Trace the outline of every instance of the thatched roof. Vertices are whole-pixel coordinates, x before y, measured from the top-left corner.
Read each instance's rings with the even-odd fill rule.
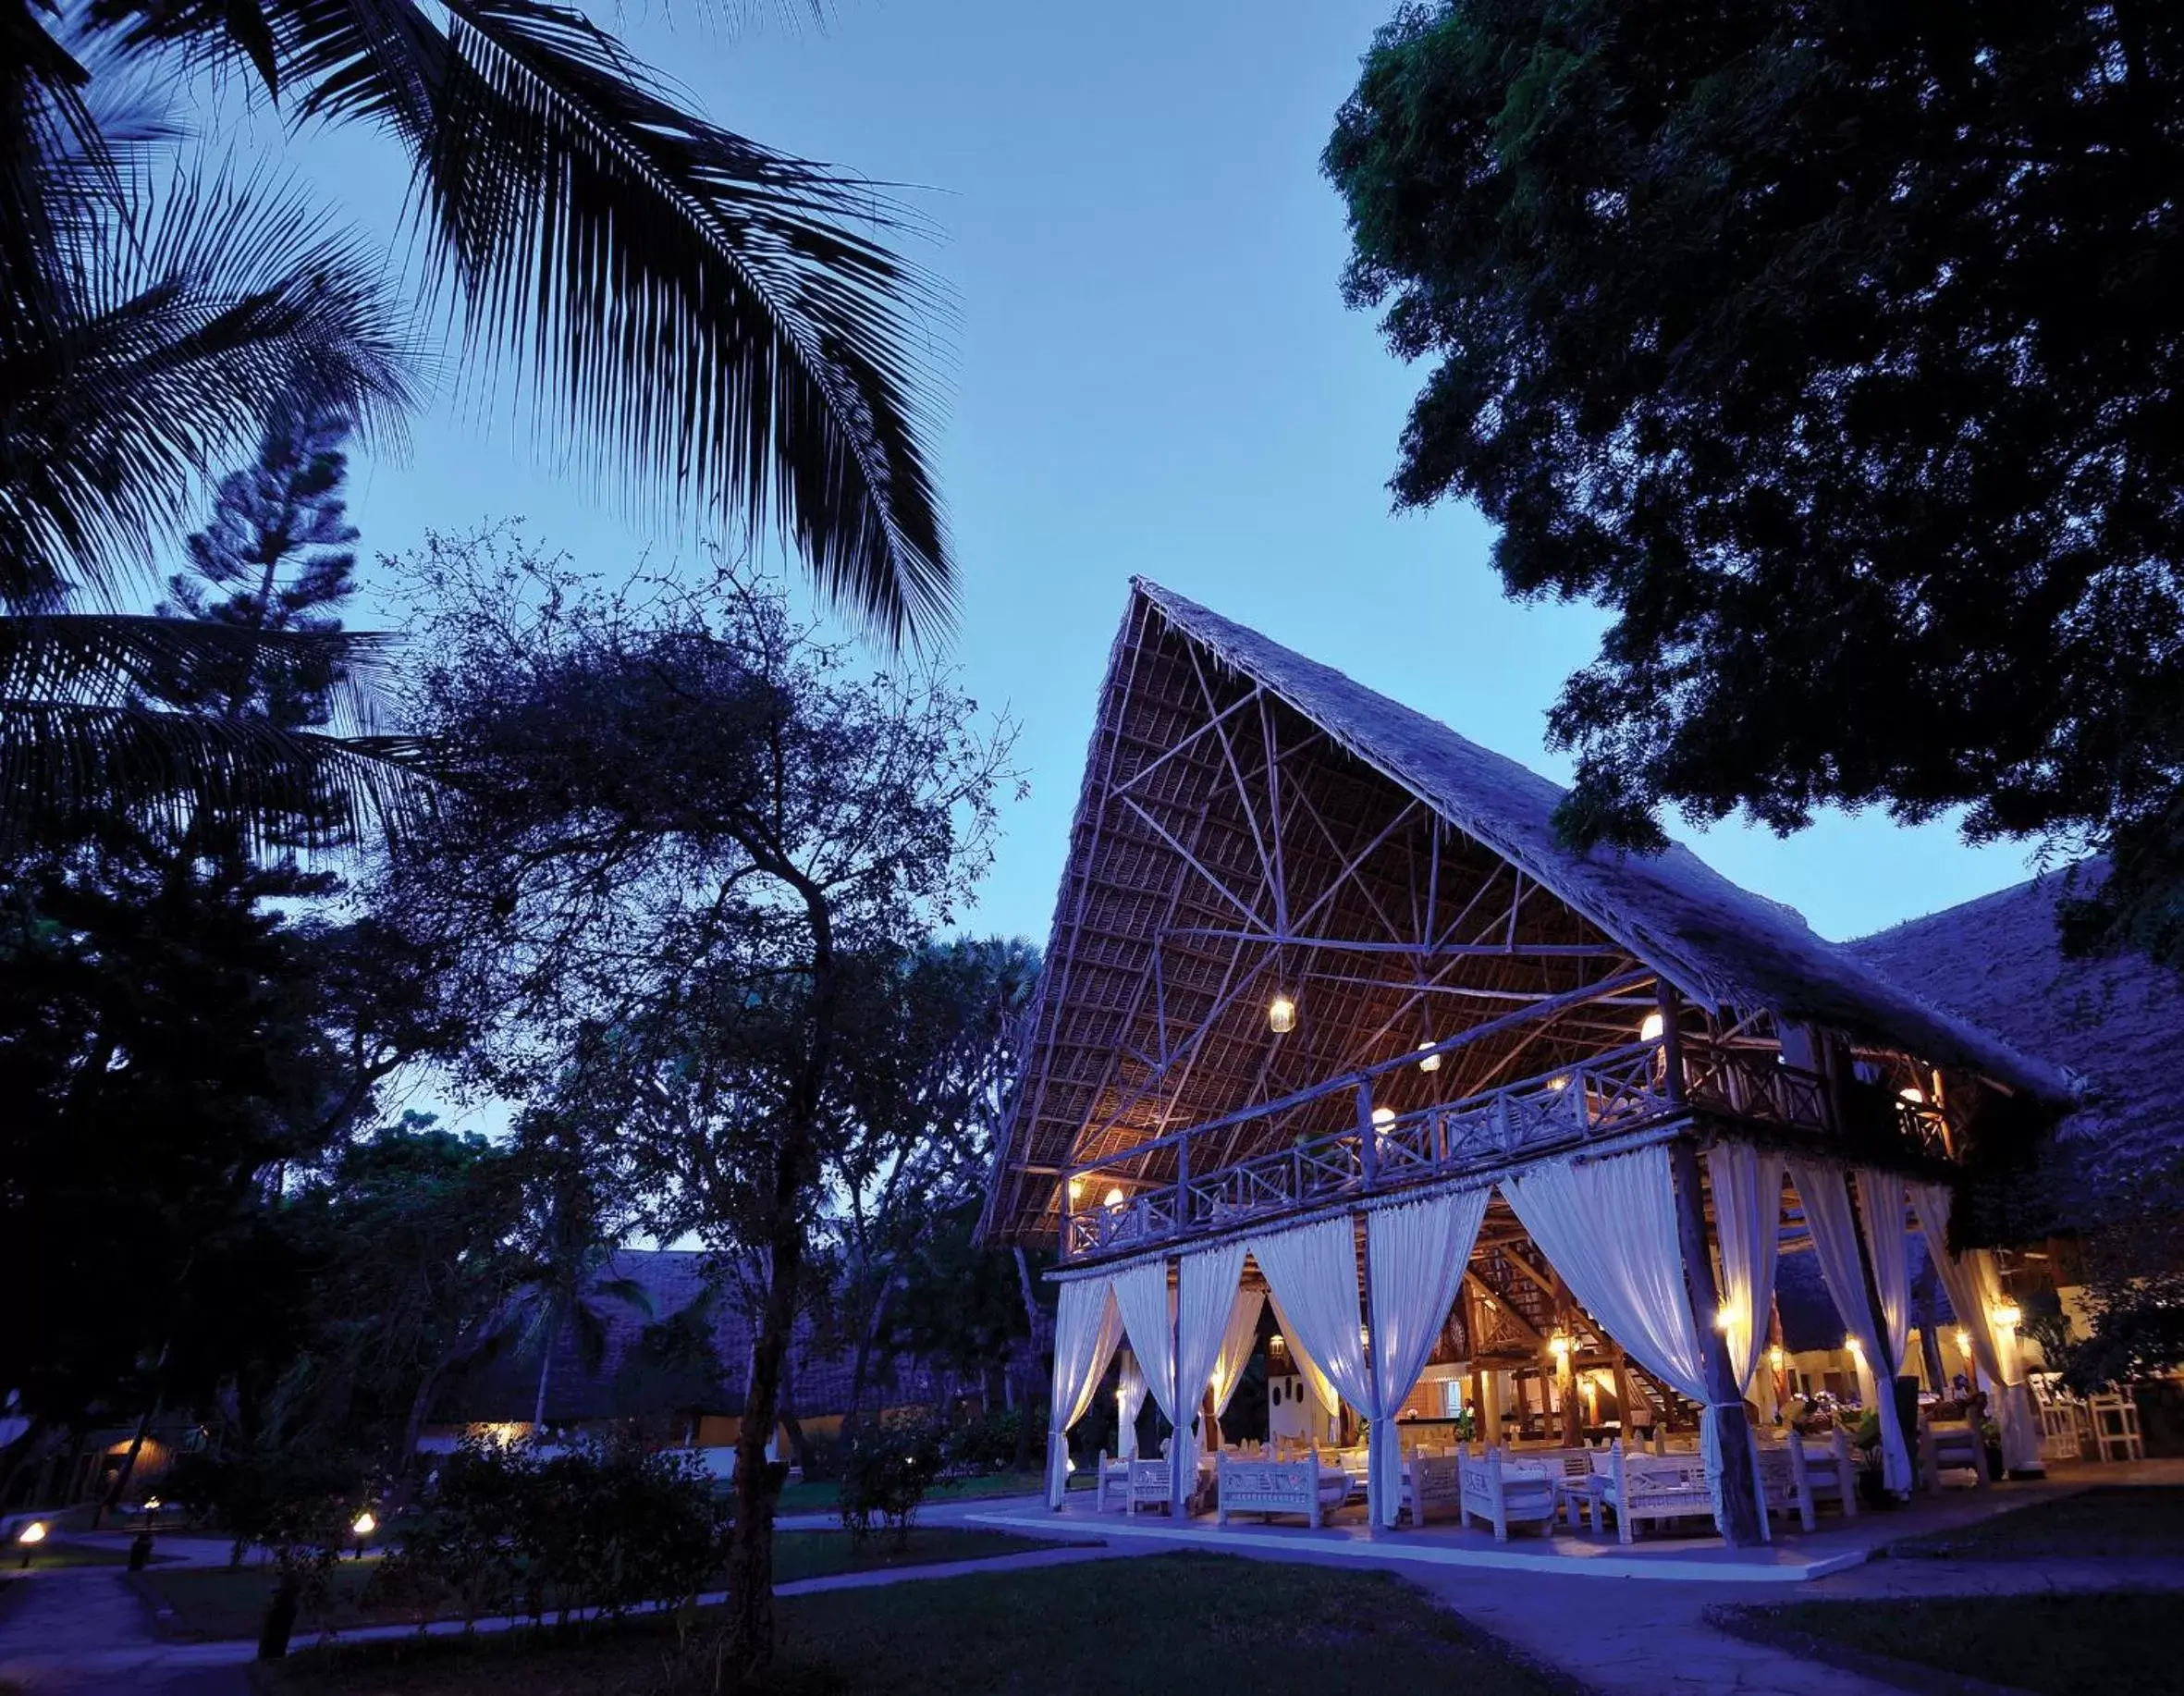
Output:
[[[1865,1041],[2059,1101],[2068,1091],[2059,1072],[1908,993],[1814,933],[1794,911],[1737,888],[1679,845],[1655,856],[1565,849],[1552,823],[1563,789],[1417,712],[1159,586],[1136,579],[1102,690],[1020,1088],[1000,1148],[984,1229],[999,1240],[1037,1240],[1059,1221],[1059,1174],[1068,1167],[1387,1059],[1528,1002],[1566,996],[1641,966],[1725,1023],[1758,1014],[1825,1025]],[[1599,1005],[1465,1050],[1433,1079],[1390,1079],[1404,1111],[1630,1041],[1646,1002],[1632,995],[1620,1014]],[[1231,1155],[1340,1124],[1344,1102],[1242,1129]],[[1264,1003],[1276,980],[1309,1000],[1295,1033],[1270,1046]],[[1411,952],[1395,936],[1465,940],[1479,914],[1509,946]]]
[[[2091,892],[2105,876],[2105,863],[2096,860],[2039,878],[1852,942],[1852,952],[1907,988],[1986,1027],[2022,1050],[2067,1063],[2086,1081],[2084,1104],[2062,1125],[2064,1138],[2080,1144],[2098,1167],[2132,1167],[2184,1153],[2184,1104],[2171,1075],[2184,1044],[2184,979],[2141,955],[2068,960],[2059,950],[2055,907],[2076,876],[2078,893]]]
[[[713,1297],[705,1312],[717,1373],[649,1358],[644,1344],[645,1331],[687,1311],[706,1294],[706,1255],[694,1251],[622,1248],[599,1271],[595,1283],[626,1280],[643,1288],[646,1304],[641,1308],[601,1291],[590,1302],[607,1326],[606,1350],[596,1369],[588,1370],[571,1327],[555,1340],[547,1380],[546,1417],[549,1423],[663,1415],[741,1414],[752,1335],[750,1324],[725,1292]],[[534,1412],[540,1365],[536,1351],[502,1351],[450,1383],[432,1410],[440,1422],[526,1422]],[[803,1419],[849,1412],[853,1365],[846,1352],[826,1348],[804,1323],[790,1351],[791,1407]],[[875,1364],[874,1383],[892,1389],[890,1401],[925,1401],[933,1393],[928,1375],[912,1362],[883,1359]]]

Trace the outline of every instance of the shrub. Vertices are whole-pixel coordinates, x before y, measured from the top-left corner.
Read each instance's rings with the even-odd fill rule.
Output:
[[[859,1541],[867,1540],[884,1526],[900,1542],[905,1540],[922,1500],[945,1465],[945,1433],[924,1419],[879,1419],[844,1432],[840,1445],[840,1514],[844,1527]]]
[[[374,1578],[374,1599],[426,1616],[454,1600],[467,1623],[491,1611],[566,1619],[576,1610],[594,1606],[611,1616],[644,1603],[673,1608],[692,1602],[721,1567],[728,1512],[695,1457],[659,1453],[621,1442],[540,1457],[529,1445],[467,1444],[443,1468],[434,1498]]]
[[[944,1441],[945,1460],[951,1472],[989,1473],[1005,1469],[1015,1461],[1024,1416],[1016,1409],[996,1409],[976,1415],[951,1428]]]

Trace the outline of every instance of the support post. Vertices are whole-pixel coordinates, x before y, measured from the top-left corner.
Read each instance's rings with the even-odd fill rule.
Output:
[[[1170,1395],[1169,1405],[1172,1412],[1168,1458],[1171,1475],[1170,1523],[1180,1525],[1184,1517],[1185,1506],[1196,1481],[1195,1456],[1189,1453],[1189,1421],[1184,1417],[1186,1410],[1182,1399],[1180,1340],[1180,1258],[1164,1260],[1175,1281],[1171,1301]],[[1184,1461],[1190,1461],[1186,1483]]]
[[[1366,1241],[1359,1258],[1366,1333],[1365,1363],[1367,1373],[1368,1410],[1368,1537],[1380,1535],[1382,1484],[1378,1458],[1397,1438],[1382,1404],[1376,1361],[1380,1342],[1378,1328],[1372,1322],[1375,1317],[1372,1294],[1369,1216],[1359,1215]],[[1359,1108],[1368,1149],[1373,1141],[1369,1089],[1360,1087]],[[1368,1167],[1368,1186],[1372,1169]]]
[[[1686,1283],[1699,1342],[1708,1401],[1720,1409],[1714,1419],[1719,1447],[1722,1535],[1734,1547],[1755,1546],[1763,1541],[1756,1483],[1755,1451],[1724,1339],[1712,1322],[1722,1302],[1707,1236],[1696,1148],[1688,1137],[1678,1137],[1669,1144]]]

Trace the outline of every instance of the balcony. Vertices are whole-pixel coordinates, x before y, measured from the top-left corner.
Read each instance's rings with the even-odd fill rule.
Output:
[[[1113,1255],[1350,1199],[1510,1167],[1543,1155],[1700,1114],[1833,1137],[1839,1133],[1824,1078],[1781,1064],[1772,1051],[1715,1048],[1685,1040],[1681,1099],[1667,1087],[1667,1060],[1658,1040],[1629,1045],[1565,1069],[1403,1115],[1367,1131],[1353,1126],[1200,1173],[1192,1171],[1190,1133],[1162,1140],[1181,1175],[1149,1185],[1126,1171],[1154,1150],[1135,1149],[1077,1171],[1086,1194],[1110,1178],[1134,1186],[1118,1203],[1071,1211],[1064,1221],[1062,1252],[1065,1261]],[[1938,1112],[1920,1103],[1892,1100],[1892,1123],[1882,1134],[1913,1155],[1946,1155],[1946,1130]]]

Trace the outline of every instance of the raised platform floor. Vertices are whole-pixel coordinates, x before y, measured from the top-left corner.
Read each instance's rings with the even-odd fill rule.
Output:
[[[963,1513],[963,1522],[1035,1534],[1095,1534],[1113,1542],[1401,1567],[1464,1567],[1588,1577],[1735,1584],[1804,1582],[1862,1565],[1895,1541],[1955,1527],[2100,1481],[2098,1469],[2072,1467],[2068,1479],[2000,1484],[1982,1491],[1966,1487],[1851,1518],[1825,1512],[1811,1533],[1777,1520],[1772,1542],[1754,1549],[1734,1550],[1715,1534],[1650,1534],[1630,1544],[1560,1524],[1551,1537],[1527,1527],[1498,1544],[1490,1531],[1446,1519],[1418,1530],[1372,1530],[1360,1506],[1346,1506],[1317,1530],[1294,1520],[1234,1519],[1223,1528],[1209,1514],[1172,1524],[1165,1513],[1097,1512],[1086,1494],[1074,1493],[1059,1513],[1016,1502]]]

